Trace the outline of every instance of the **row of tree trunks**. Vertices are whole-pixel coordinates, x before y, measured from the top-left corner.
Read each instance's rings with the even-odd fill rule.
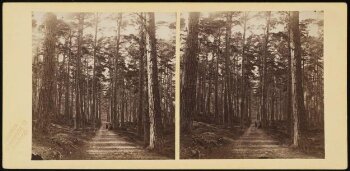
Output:
[[[213,22],[211,17],[199,18],[199,13],[189,13],[187,36],[182,60],[183,68],[181,75],[181,101],[180,112],[181,134],[191,133],[191,127],[193,119],[210,123],[223,124],[226,128],[235,127],[238,120],[243,128],[249,125],[252,117],[260,121],[263,128],[275,126],[276,121],[287,121],[287,131],[295,145],[302,144],[303,135],[311,123],[316,124],[323,114],[314,114],[310,112],[318,112],[322,113],[320,95],[316,97],[312,93],[321,91],[322,78],[317,71],[319,65],[315,66],[315,71],[308,71],[306,62],[308,57],[303,57],[303,52],[301,46],[301,36],[302,32],[299,27],[299,22],[298,12],[288,12],[279,14],[285,16],[286,30],[280,35],[271,33],[275,26],[275,19],[270,12],[261,12],[265,21],[265,27],[263,36],[257,35],[246,37],[246,31],[250,31],[247,23],[249,19],[248,12],[241,12],[240,22],[243,29],[239,38],[231,39],[231,30],[237,13],[225,12]],[[286,59],[284,64],[286,68],[280,69],[277,65],[272,52],[273,47]],[[224,23],[218,30],[207,28],[207,22]],[[258,66],[259,77],[254,78],[255,74],[252,74],[252,66]],[[220,36],[225,38],[224,44],[220,44]],[[241,68],[239,64],[239,57],[242,57]],[[316,87],[313,92],[309,87]],[[224,35],[221,34],[221,30],[225,30]],[[260,55],[256,59],[255,54]],[[256,78],[256,82],[250,80]],[[315,74],[305,74],[315,72]],[[255,38],[262,40],[253,40]],[[224,53],[220,54],[222,49]]]

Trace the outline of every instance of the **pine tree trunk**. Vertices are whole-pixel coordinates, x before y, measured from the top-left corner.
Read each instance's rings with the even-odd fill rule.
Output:
[[[219,61],[218,63],[219,56],[219,52],[217,52],[216,57],[215,75],[215,81],[214,85],[215,89],[214,96],[214,101],[215,99],[214,106],[215,109],[214,114],[214,123],[217,123],[218,119],[219,112],[218,99],[218,78],[219,72],[218,74]]]
[[[125,88],[125,82],[124,78],[120,78],[122,79],[121,83],[122,81],[122,88],[121,92],[122,96],[121,103],[120,121],[120,127],[123,128],[124,128],[125,115],[126,107],[126,103]]]
[[[189,15],[188,31],[189,30],[186,42],[186,47],[184,57],[184,66],[183,75],[184,77],[182,90],[181,95],[181,103],[180,108],[181,106],[180,118],[181,130],[181,134],[191,133],[193,117],[196,111],[195,112],[196,99],[194,98],[196,94],[196,85],[197,71],[198,63],[197,59],[198,47],[198,36],[199,12],[191,12]]]
[[[55,92],[54,83],[53,77],[52,77],[55,73],[54,61],[55,55],[56,34],[57,22],[57,18],[53,13],[49,13],[45,15],[45,30],[44,51],[43,66],[44,64],[43,71],[43,78],[41,90],[39,96],[39,127],[42,131],[47,132],[48,126],[51,122],[51,116],[55,115],[54,100],[54,96],[51,95]]]
[[[213,59],[212,59],[210,64],[207,65],[209,65],[208,68],[208,80],[209,78],[208,83],[208,92],[206,104],[206,111],[207,115],[206,119],[209,119],[206,121],[210,123],[210,120],[209,120],[211,113],[211,106],[210,108],[211,102],[211,96],[212,82],[211,75],[210,75],[212,68]]]
[[[82,95],[81,97],[82,92],[81,91],[82,87],[81,80],[81,58],[82,54],[81,51],[82,41],[84,22],[84,14],[80,13],[78,15],[78,27],[77,49],[76,66],[77,64],[76,73],[76,96],[75,100],[76,104],[75,103],[76,112],[75,123],[75,128],[80,128],[82,125],[82,114],[81,105],[82,107],[81,100]]]
[[[232,14],[230,11],[226,16],[227,19],[226,24],[226,29],[225,44],[226,42],[225,49],[225,75],[226,87],[225,91],[226,101],[225,99],[226,106],[225,115],[227,120],[226,121],[226,126],[232,126],[234,125],[229,125],[233,123],[233,116],[230,116],[233,114],[232,109],[231,89],[231,79],[230,64],[230,60],[229,58],[231,50],[230,49],[231,30],[232,18]]]
[[[306,129],[305,119],[304,100],[303,88],[302,84],[301,57],[301,45],[300,41],[299,20],[299,12],[291,12],[292,16],[291,17],[291,38],[292,60],[292,85],[293,89],[292,93],[293,101],[293,128],[294,132],[293,137],[293,146],[301,146],[302,144],[303,134]]]
[[[41,67],[39,67],[39,47],[37,47],[36,51],[36,55],[34,56],[33,67],[32,65],[33,74],[32,79],[33,77],[33,84],[32,88],[33,92],[33,98],[32,96],[33,102],[33,110],[32,108],[33,116],[33,120],[37,121],[33,124],[33,128],[37,128],[39,124],[38,122],[39,116],[39,95],[41,86],[40,83],[40,71]]]
[[[273,83],[272,87],[271,96],[271,123],[274,123],[275,117],[275,96],[276,96],[275,92],[277,91],[276,89],[275,76],[273,76],[272,85]]]
[[[96,59],[97,42],[98,24],[98,13],[96,13],[95,16],[95,28],[94,43],[93,60],[93,71],[92,88],[92,103],[91,112],[92,116],[93,128],[94,130],[96,127],[96,117],[97,119],[96,112],[97,114],[96,109],[96,63],[97,57]]]
[[[243,32],[242,55],[242,60],[241,71],[242,75],[241,86],[242,87],[241,94],[241,127],[245,128],[245,123],[246,115],[247,113],[245,112],[246,104],[246,90],[245,83],[246,79],[245,72],[246,59],[245,54],[245,43],[247,19],[247,12],[244,12],[244,23]]]
[[[143,89],[145,89],[145,108],[148,110],[145,110],[143,117],[143,122],[144,128],[143,127],[144,134],[143,132],[144,140],[144,145],[146,148],[149,144],[150,140],[150,125],[149,108],[149,98],[148,81],[148,69],[146,69],[145,71],[147,76],[145,78],[143,81],[146,81],[146,86],[143,87]],[[148,62],[146,59],[145,64],[147,67],[148,68]]]
[[[143,121],[143,115],[144,111],[143,102],[143,96],[144,92],[143,90],[144,84],[143,86],[144,74],[143,76],[144,70],[144,62],[145,44],[145,36],[143,24],[144,24],[142,20],[141,22],[142,22],[140,26],[140,47],[139,52],[140,50],[139,63],[139,96],[138,117],[137,124],[138,124],[137,128],[138,135],[141,136],[143,135],[143,126],[144,128]],[[141,18],[139,19],[143,20],[143,13],[141,13]]]
[[[288,78],[287,95],[288,99],[287,100],[287,108],[286,106],[287,112],[287,128],[289,137],[293,140],[293,86],[294,84],[292,78],[293,69],[292,64],[291,44],[291,19],[290,12],[288,12],[288,53]]]
[[[69,40],[69,45],[67,46],[68,50],[67,61],[66,71],[67,69],[65,84],[66,88],[65,95],[65,118],[66,120],[70,120],[71,113],[70,112],[70,102],[69,104],[70,98],[70,68],[71,52],[71,43],[72,45],[71,38],[72,38],[71,34],[71,30],[70,29]]]
[[[113,74],[114,79],[113,96],[113,112],[112,112],[114,120],[113,121],[112,121],[117,128],[118,126],[118,121],[117,121],[114,119],[119,118],[115,115],[118,115],[117,108],[116,106],[118,105],[118,85],[117,87],[118,81],[118,61],[119,57],[120,41],[120,33],[122,22],[122,13],[120,13],[119,12],[118,17],[117,36],[115,53],[117,53],[113,56],[115,56],[114,63],[114,76]],[[120,114],[121,114],[121,118],[120,126],[123,127],[124,127],[124,110],[122,110]],[[122,91],[124,97],[124,80],[122,80],[123,84],[123,89]],[[124,103],[122,106],[124,107]],[[123,79],[123,78],[124,77],[120,78]]]
[[[90,115],[89,105],[90,106],[89,102],[90,100],[89,85],[89,81],[88,62],[86,59],[85,63],[86,75],[86,94],[84,99],[85,101],[84,103],[85,123],[86,125],[89,121]]]
[[[157,55],[156,47],[155,24],[155,17],[153,11],[148,13],[147,22],[148,29],[147,40],[147,53],[148,75],[149,105],[150,127],[150,141],[149,148],[157,151],[161,151],[163,147],[162,129],[162,124],[161,120],[162,118],[160,102],[159,85],[158,78]]]
[[[267,80],[267,56],[268,50],[267,52],[268,46],[268,41],[269,36],[270,22],[271,12],[269,11],[267,12],[266,13],[267,17],[266,24],[266,30],[264,43],[263,50],[263,67],[262,91],[262,101],[261,103],[262,111],[261,115],[262,119],[262,124],[264,127],[267,126],[267,85],[268,87]]]

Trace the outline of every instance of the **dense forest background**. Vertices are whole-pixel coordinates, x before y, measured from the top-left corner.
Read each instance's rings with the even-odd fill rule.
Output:
[[[284,141],[305,150],[315,147],[324,152],[324,119],[323,64],[323,11],[290,12],[286,11],[260,12],[236,12],[188,13],[183,13],[181,19],[181,134],[184,150],[195,143],[186,140],[190,137],[195,138],[204,132],[198,123],[207,123],[221,126],[226,129],[231,129],[239,132],[248,128],[253,122],[275,135],[277,131]]]
[[[32,14],[33,73],[32,77],[33,85],[32,107],[33,119],[33,137],[56,136],[51,134],[63,126],[70,130],[86,132],[93,132],[105,125],[110,129],[135,133],[138,138],[142,138],[144,146],[162,152],[164,144],[170,148],[170,153],[174,154],[174,92],[174,81],[176,13],[43,13],[37,12]]]

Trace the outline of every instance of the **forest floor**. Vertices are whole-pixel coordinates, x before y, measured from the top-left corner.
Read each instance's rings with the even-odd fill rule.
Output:
[[[289,144],[282,140],[287,138],[281,136],[281,134],[273,133],[276,130],[265,130],[256,128],[253,124],[245,130],[243,130],[238,127],[232,130],[221,128],[221,126],[208,124],[199,122],[194,122],[194,128],[191,137],[187,135],[181,141],[181,159],[188,159],[190,158],[195,159],[247,159],[270,158],[300,158],[304,159],[309,158],[322,158],[322,155],[302,152],[300,149],[292,148]]]
[[[167,126],[163,128],[163,150],[160,152],[156,152],[163,156],[165,156],[170,159],[174,159],[175,157],[175,129],[174,125],[172,126]],[[139,146],[143,146],[143,138],[140,138],[137,134],[137,129],[136,131],[137,126],[134,124],[126,122],[123,130],[118,130],[115,132],[119,134],[117,135],[123,136],[130,141],[131,141],[139,145]]]
[[[316,127],[311,127],[313,128],[308,128],[308,130],[306,133],[306,140],[304,140],[304,148],[302,149],[298,149],[298,150],[303,152],[304,154],[318,158],[324,158],[325,156],[324,143],[324,133],[323,129],[320,129]],[[285,146],[290,144],[290,142],[288,142],[287,127],[287,123],[283,121],[278,121],[273,124],[273,126],[263,130],[274,139],[279,141],[279,142]]]
[[[142,160],[163,159],[169,159],[174,158],[174,144],[175,134],[172,139],[168,137],[165,142],[165,147],[162,154],[158,154],[143,147],[142,144],[142,140],[132,131],[134,130],[127,127],[123,129],[117,130],[109,130],[102,126],[97,132],[90,129],[78,130],[74,130],[67,126],[63,126],[56,124],[51,124],[49,131],[46,134],[38,133],[33,134],[32,154],[39,155],[45,160],[123,160],[144,159]],[[168,141],[172,141],[174,143],[169,143]]]
[[[181,135],[180,142],[180,159],[191,159],[210,158],[216,151],[220,149],[225,148],[231,144],[234,140],[241,136],[245,131],[239,127],[235,127],[231,129],[224,128],[222,125],[208,124],[207,123],[194,121],[192,128],[192,135]]]
[[[144,160],[161,159],[168,159],[167,157],[160,155],[145,148],[136,142],[137,141],[131,137],[133,136],[128,136],[124,133],[119,133],[115,131],[106,129],[102,127],[102,128],[98,130],[95,136],[88,142],[83,146],[80,154],[71,156],[71,159],[97,160],[135,160],[140,159]]]
[[[315,158],[314,156],[308,155],[304,153],[297,149],[291,147],[290,145],[282,143],[278,140],[269,135],[262,129],[257,128],[252,124],[245,132],[242,136],[235,140],[228,146],[224,148],[217,150],[209,158],[229,158],[244,159],[273,158],[298,158],[302,159],[311,158]]]
[[[69,159],[74,153],[74,155],[80,152],[81,147],[86,143],[91,140],[91,138],[95,136],[95,131],[91,129],[78,130],[74,130],[68,126],[56,124],[50,124],[48,131],[45,133],[33,131],[32,144],[32,152],[34,155],[38,155],[45,160],[56,160]]]

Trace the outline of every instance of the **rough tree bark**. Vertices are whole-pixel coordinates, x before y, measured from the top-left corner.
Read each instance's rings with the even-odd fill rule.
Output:
[[[52,77],[55,73],[54,61],[55,55],[56,37],[57,21],[57,16],[51,13],[45,14],[45,19],[44,23],[45,27],[44,53],[43,64],[44,64],[43,73],[43,78],[42,85],[39,97],[39,128],[46,133],[48,125],[51,123],[51,116],[53,116],[55,111],[54,102],[54,96],[51,95],[55,92],[54,78]]]
[[[118,17],[117,36],[115,52],[114,67],[114,87],[113,94],[113,112],[112,112],[114,120],[112,121],[113,123],[113,128],[117,128],[119,125],[119,119],[117,109],[117,105],[118,99],[117,94],[118,88],[117,83],[118,85],[118,63],[120,44],[120,33],[122,22],[122,13],[120,13],[119,12]],[[122,110],[120,114],[121,115],[121,119],[120,126],[123,127],[124,125],[124,113]],[[124,79],[123,82],[123,90],[124,88]],[[124,91],[123,92],[124,94]]]
[[[192,122],[195,111],[196,99],[195,100],[196,90],[196,85],[197,71],[198,63],[197,59],[198,47],[198,36],[199,12],[192,12],[189,14],[188,33],[186,43],[186,47],[184,57],[184,61],[183,65],[184,65],[183,75],[184,77],[182,90],[181,95],[181,104],[180,106],[181,110],[180,115],[181,130],[181,134],[191,133],[192,126]]]
[[[144,145],[146,148],[149,144],[150,140],[150,125],[149,110],[149,98],[148,81],[148,73],[147,69],[145,70],[147,77],[145,78],[146,82],[146,86],[142,87],[145,89],[145,108],[148,110],[145,110],[145,112],[143,116],[144,134]],[[148,66],[148,62],[146,59],[145,64],[147,66]]]
[[[75,94],[76,92],[75,105],[76,110],[75,123],[75,128],[80,128],[82,125],[82,116],[81,94],[82,94],[81,89],[82,85],[81,82],[81,58],[82,54],[81,51],[83,31],[84,23],[84,15],[83,13],[79,13],[77,17],[78,17],[78,32],[77,45],[77,49],[76,66],[77,64],[76,71],[76,89]]]
[[[271,12],[269,11],[265,13],[267,17],[266,22],[266,30],[264,43],[263,48],[263,63],[262,84],[262,94],[261,109],[261,113],[262,125],[265,127],[267,124],[267,62],[268,48],[269,34],[270,26],[270,22]]]
[[[144,111],[143,104],[143,96],[144,92],[143,90],[144,84],[143,86],[144,76],[144,62],[145,44],[145,34],[143,25],[144,25],[143,17],[143,13],[141,13],[140,22],[141,22],[140,27],[140,43],[139,41],[140,46],[139,51],[140,51],[139,62],[139,99],[138,114],[137,121],[138,127],[137,131],[139,136],[142,136],[143,134],[143,115]]]
[[[226,27],[225,46],[225,76],[226,84],[225,93],[226,101],[225,99],[226,106],[225,104],[226,108],[224,115],[227,116],[224,118],[228,119],[224,122],[226,126],[232,124],[233,118],[232,113],[233,115],[232,108],[231,88],[231,81],[230,62],[230,58],[229,60],[231,50],[230,49],[230,44],[232,17],[232,13],[230,12],[229,11],[226,15]]]
[[[287,108],[286,106],[287,112],[287,126],[288,134],[291,140],[293,139],[293,120],[292,122],[293,109],[292,105],[293,99],[292,94],[293,90],[292,89],[293,85],[292,80],[292,67],[291,48],[291,19],[290,12],[288,12],[288,23],[287,27],[288,35],[287,44],[288,42],[288,78],[287,93],[288,97],[287,102]]]
[[[246,96],[246,88],[245,84],[246,80],[245,70],[246,60],[245,53],[245,49],[246,43],[245,45],[246,33],[246,29],[248,16],[247,12],[244,12],[243,21],[243,31],[242,56],[241,75],[242,73],[241,84],[241,121],[241,127],[245,128],[243,127],[245,127],[246,114],[247,116],[246,109],[247,106],[246,101],[247,103]]]
[[[160,102],[159,85],[158,78],[157,55],[156,47],[155,24],[155,16],[153,12],[149,12],[147,18],[147,25],[148,29],[147,40],[147,53],[148,75],[149,105],[150,127],[150,141],[149,148],[157,151],[161,151],[163,142],[162,141],[162,124],[161,120],[162,118]]]
[[[301,146],[302,144],[303,134],[306,128],[305,119],[306,121],[304,106],[304,98],[302,82],[301,53],[300,31],[299,28],[299,12],[293,11],[291,14],[291,21],[290,25],[291,29],[291,46],[292,52],[291,50],[292,72],[292,91],[293,103],[292,101],[293,107],[293,146]]]
[[[72,36],[71,33],[71,29],[69,32],[69,38],[68,45],[66,47],[68,52],[67,53],[67,60],[66,71],[65,88],[65,118],[66,120],[70,120],[71,113],[70,112],[70,102],[69,104],[70,98],[70,69],[71,51],[71,46],[72,42],[71,40]]]
[[[96,59],[97,42],[98,24],[98,13],[96,13],[95,16],[95,30],[94,41],[93,58],[93,70],[92,87],[92,106],[91,111],[93,123],[93,129],[97,128],[96,127],[96,63],[97,57]]]
[[[215,93],[214,98],[214,110],[215,108],[214,115],[214,122],[215,124],[218,120],[219,113],[218,94],[218,85],[219,69],[219,63],[218,59],[219,61],[220,48],[219,50],[220,43],[217,48],[216,56],[215,61],[216,61],[215,70],[215,83],[214,88],[215,86],[214,95]],[[218,38],[220,39],[219,35]],[[218,41],[219,43],[221,42],[219,41]]]

